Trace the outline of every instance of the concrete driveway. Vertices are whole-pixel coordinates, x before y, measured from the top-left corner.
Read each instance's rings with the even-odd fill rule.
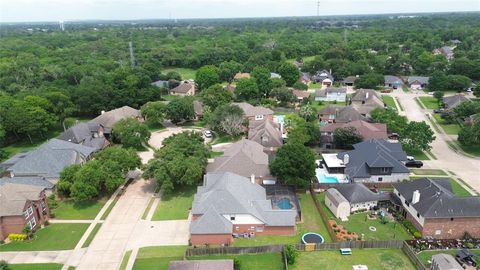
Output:
[[[67,262],[71,258],[73,254],[73,250],[64,250],[62,251],[42,251],[20,252],[0,252],[0,261],[3,260],[7,261],[12,264],[35,263],[56,263],[63,264]],[[82,249],[79,253],[84,253],[86,249]]]

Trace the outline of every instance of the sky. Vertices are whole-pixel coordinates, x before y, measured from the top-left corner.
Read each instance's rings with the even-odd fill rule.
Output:
[[[221,18],[254,17],[308,16],[314,16],[317,12],[317,0],[0,0],[0,22],[21,22],[87,20],[93,19],[114,20],[185,18]],[[320,0],[320,15],[382,14],[389,13],[449,12],[454,11],[480,11],[480,0],[458,0],[454,1],[448,0]]]

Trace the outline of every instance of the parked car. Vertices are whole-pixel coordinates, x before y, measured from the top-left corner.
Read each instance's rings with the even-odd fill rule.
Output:
[[[405,166],[408,167],[412,167],[421,168],[423,166],[423,162],[421,161],[414,160],[410,160],[406,162]]]
[[[208,130],[204,130],[203,133],[203,135],[207,138],[211,138],[212,136],[212,132],[211,131],[207,129]]]
[[[436,113],[442,113],[446,110],[443,108],[439,108],[441,109],[434,109],[433,112]]]

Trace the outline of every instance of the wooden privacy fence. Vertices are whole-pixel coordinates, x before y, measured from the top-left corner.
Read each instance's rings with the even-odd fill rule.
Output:
[[[401,248],[401,249],[406,256],[408,257],[418,270],[427,270],[427,268],[420,260],[416,255],[412,248],[405,242],[404,243]]]
[[[195,248],[187,248],[185,255],[186,257],[197,256],[223,255],[232,254],[254,254],[263,253],[282,252],[285,245],[269,245],[267,246],[245,247],[229,247]]]
[[[321,217],[323,222],[325,225],[330,236],[333,242],[334,241],[338,241],[336,234],[331,226],[329,226],[329,219],[326,212],[325,211],[321,206],[316,194],[311,185],[310,190],[311,196],[317,210],[317,211]]]

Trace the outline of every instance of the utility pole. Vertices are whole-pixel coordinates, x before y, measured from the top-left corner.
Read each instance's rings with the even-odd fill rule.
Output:
[[[134,68],[135,64],[135,61],[133,49],[133,45],[131,41],[130,40],[128,44],[129,46],[130,59],[132,68]]]
[[[320,0],[317,0],[317,17],[319,17],[320,13]]]

